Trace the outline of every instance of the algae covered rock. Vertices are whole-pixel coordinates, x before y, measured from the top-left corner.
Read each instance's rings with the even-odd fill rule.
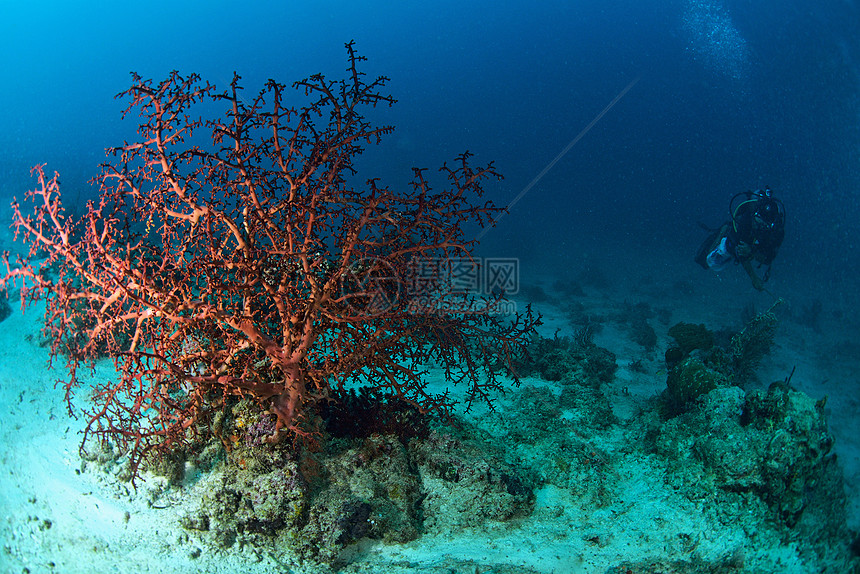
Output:
[[[376,435],[366,439],[333,445],[328,451],[313,455],[313,464],[305,464],[305,475],[313,473],[319,475],[318,486],[309,498],[306,519],[286,534],[295,550],[304,557],[327,562],[336,562],[341,551],[348,545],[366,537],[391,542],[405,542],[417,538],[421,527],[419,504],[421,497],[421,483],[409,460],[406,448],[396,437]]]
[[[753,392],[747,395],[739,387],[717,387],[705,395],[687,413],[665,422],[656,441],[657,452],[668,459],[670,466],[690,497],[699,499],[713,496],[713,488],[728,494],[754,495],[766,504],[774,516],[789,526],[795,524],[812,500],[821,500],[821,495],[814,492],[822,485],[832,483],[826,475],[834,472],[835,465],[830,463],[833,440],[828,430],[821,403],[781,383],[774,383],[767,392]]]
[[[428,531],[449,531],[453,528],[484,525],[487,520],[502,521],[529,515],[534,506],[533,480],[505,462],[504,453],[491,448],[483,441],[468,440],[446,433],[433,433],[427,440],[414,442],[410,445],[412,457],[422,478],[424,526]]]
[[[665,397],[669,417],[682,413],[687,409],[700,397],[707,394],[715,389],[731,385],[730,378],[716,370],[709,368],[701,359],[694,357],[687,357],[681,361],[670,370],[667,377],[667,387]]]
[[[290,561],[335,565],[344,562],[351,546],[364,538],[397,544],[413,540],[427,530],[474,526],[489,520],[503,521],[530,513],[534,505],[533,482],[504,460],[502,451],[481,438],[457,438],[432,432],[427,438],[412,438],[404,443],[398,436],[375,434],[366,438],[330,439],[319,449],[292,449],[283,445],[246,445],[240,441],[227,457],[199,504],[180,521],[183,526],[220,549],[246,545],[277,548]]]
[[[817,401],[783,383],[773,383],[766,393],[759,391],[750,393],[740,422],[748,427],[750,435],[759,435],[765,443],[761,471],[762,479],[765,487],[762,491],[763,497],[780,515],[787,523],[794,523],[806,506],[812,489],[821,481],[826,460],[831,451],[834,440],[828,429],[824,411],[825,400]]]
[[[611,382],[617,369],[616,358],[612,352],[596,345],[586,337],[579,336],[574,338],[566,337],[545,338],[537,336],[529,345],[527,357],[516,361],[515,368],[518,375],[523,376],[538,375],[545,380],[554,381],[575,378],[586,378],[592,380],[597,384]]]
[[[680,350],[685,356],[697,349],[706,350],[710,349],[714,344],[714,337],[710,330],[707,329],[704,324],[695,324],[680,322],[669,329],[668,334],[675,339]]]

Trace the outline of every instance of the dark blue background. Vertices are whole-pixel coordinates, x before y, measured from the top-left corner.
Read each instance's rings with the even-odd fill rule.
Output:
[[[121,105],[112,96],[128,87],[130,70],[159,81],[172,69],[197,73],[223,87],[236,69],[253,90],[269,77],[288,83],[319,71],[336,78],[346,67],[343,43],[353,38],[368,60],[366,72],[391,76],[390,89],[400,103],[379,113],[380,121],[397,125],[396,133],[362,160],[363,177],[379,176],[395,185],[407,181],[412,166],[433,167],[468,148],[483,162],[494,160],[506,179],[491,190],[499,203],[511,201],[629,82],[640,80],[484,239],[488,254],[522,257],[525,266],[569,271],[580,261],[596,257],[620,269],[651,254],[657,272],[669,260],[693,267],[692,255],[703,234],[697,222],[717,225],[726,215],[728,199],[736,192],[769,184],[785,201],[789,215],[788,237],[774,269],[774,284],[822,285],[821,298],[836,288],[857,294],[860,152],[860,10],[849,0],[726,1],[690,1],[398,2],[228,2],[212,0],[165,5],[109,2],[28,2],[0,7],[0,199],[4,203],[30,186],[29,167],[44,162],[62,174],[66,197],[85,195],[105,148],[133,135],[133,121],[120,121]]]

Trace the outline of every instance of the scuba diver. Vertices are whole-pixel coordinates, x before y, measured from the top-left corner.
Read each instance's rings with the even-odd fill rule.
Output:
[[[784,238],[785,212],[782,201],[773,197],[770,189],[766,186],[764,190],[742,192],[732,197],[729,204],[731,219],[709,235],[698,250],[695,261],[707,270],[720,271],[733,261],[740,264],[749,276],[755,289],[760,291],[764,290],[764,284],[769,278],[771,265]],[[758,263],[758,267],[767,266],[764,273],[760,278],[753,266],[754,261]]]

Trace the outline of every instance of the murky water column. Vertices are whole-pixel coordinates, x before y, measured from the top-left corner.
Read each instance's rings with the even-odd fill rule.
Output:
[[[727,8],[722,0],[690,0],[686,4],[683,20],[683,27],[688,37],[689,50],[693,58],[698,61],[708,70],[736,84],[736,88],[742,92],[748,77],[749,61],[749,50],[746,41],[736,27]]]

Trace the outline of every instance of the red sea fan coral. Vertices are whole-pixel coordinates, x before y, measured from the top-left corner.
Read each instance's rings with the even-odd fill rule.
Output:
[[[171,449],[208,430],[210,418],[230,400],[245,397],[276,417],[269,441],[307,437],[309,408],[353,380],[393,394],[427,412],[447,415],[453,402],[448,394],[428,391],[421,368],[430,361],[441,364],[449,382],[467,384],[467,401],[486,400],[501,386],[496,374],[518,354],[540,320],[530,311],[506,317],[496,313],[504,295],[451,290],[440,276],[422,277],[416,270],[477,263],[465,227],[484,227],[502,210],[483,197],[482,182],[498,177],[492,166],[473,168],[466,153],[440,169],[447,179],[444,189],[431,189],[424,170],[415,170],[411,189],[393,190],[372,179],[356,187],[354,161],[367,144],[377,144],[393,127],[370,125],[361,110],[395,101],[381,92],[388,78],[367,82],[358,67],[363,60],[349,43],[347,78],[331,82],[319,74],[293,84],[308,102],[300,108],[287,106],[288,87],[270,80],[256,96],[245,99],[238,74],[223,93],[194,75],[185,77],[175,72],[157,85],[134,74],[132,87],[120,96],[130,101],[124,115],[140,113],[139,140],[111,149],[97,181],[101,194],[78,220],[64,214],[57,175],[50,178],[37,166],[38,188],[27,195],[36,209],[28,215],[18,203],[13,203],[15,235],[29,246],[29,254],[12,263],[7,253],[4,286],[17,281],[22,285],[22,303],[46,300],[45,324],[54,356],[65,352],[70,377],[64,382],[69,406],[80,383],[77,369],[105,355],[115,360],[116,379],[95,387],[92,407],[86,410],[86,436],[116,441],[130,450],[134,475],[143,457]]]

